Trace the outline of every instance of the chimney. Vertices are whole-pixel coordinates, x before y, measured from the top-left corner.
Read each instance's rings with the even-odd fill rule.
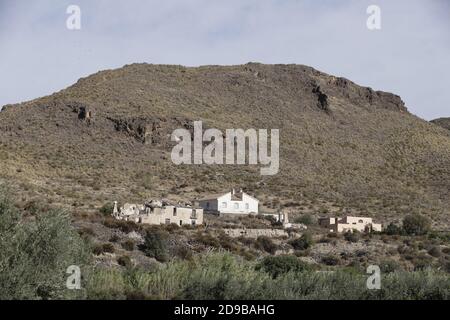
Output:
[[[118,214],[117,201],[114,201],[113,216],[117,216]]]

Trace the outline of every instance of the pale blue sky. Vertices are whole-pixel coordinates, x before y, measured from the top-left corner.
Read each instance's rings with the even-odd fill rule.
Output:
[[[111,0],[0,0],[0,105],[28,100],[58,91],[74,83],[80,78],[104,69],[116,68],[135,62],[178,64],[193,66],[211,64],[242,64],[251,61],[266,63],[295,63],[309,65],[327,73],[348,78],[359,84],[398,94],[403,98],[411,112],[427,120],[450,115],[450,1],[442,0],[348,0],[344,1],[246,0],[129,0],[125,1]],[[66,28],[66,7],[71,4],[79,5],[82,11],[82,30],[72,32]],[[382,28],[379,32],[366,29],[366,7],[371,4],[380,5],[382,12]]]

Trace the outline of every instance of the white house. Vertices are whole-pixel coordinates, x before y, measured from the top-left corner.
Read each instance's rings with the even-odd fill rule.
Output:
[[[234,188],[230,192],[222,194],[216,195],[212,195],[206,198],[199,200],[199,206],[203,208],[206,211],[218,213],[243,214],[258,214],[259,208],[259,200],[242,191],[241,188],[237,193]]]

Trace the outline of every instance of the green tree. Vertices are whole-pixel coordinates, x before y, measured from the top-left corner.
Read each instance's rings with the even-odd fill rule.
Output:
[[[354,243],[358,242],[358,241],[360,237],[360,233],[358,231],[354,230],[353,231],[349,231],[345,232],[344,237],[346,241]]]
[[[308,232],[306,232],[299,238],[289,241],[289,244],[296,250],[305,250],[312,246],[313,242],[312,235]]]
[[[313,217],[309,214],[304,214],[295,219],[295,223],[299,223],[307,225],[311,225],[315,222]]]
[[[406,234],[411,235],[422,235],[426,234],[430,231],[431,225],[430,219],[425,216],[417,214],[413,214],[415,215],[410,215],[406,216],[403,220],[403,229]]]
[[[73,297],[75,291],[67,290],[66,285],[67,276],[66,271],[69,266],[76,265],[83,269],[89,261],[89,250],[84,242],[72,226],[68,215],[60,211],[53,211],[37,214],[35,219],[23,219],[20,213],[5,196],[4,192],[0,192],[0,299],[60,299]]]
[[[164,262],[168,260],[167,243],[168,233],[158,230],[149,230],[146,234],[144,243],[141,247],[142,250],[147,256],[152,257],[161,262]]]
[[[388,235],[401,235],[403,233],[403,229],[395,224],[391,222],[386,228],[385,227],[384,233]]]
[[[279,256],[267,256],[256,266],[256,270],[262,270],[270,274],[274,278],[278,277],[279,275],[284,274],[290,272],[300,272],[305,271],[310,269],[309,265],[304,262],[300,261],[297,257],[290,255],[281,255]]]
[[[276,251],[278,247],[269,237],[263,236],[259,236],[256,241],[255,244],[256,248],[263,250],[271,254],[275,254]]]

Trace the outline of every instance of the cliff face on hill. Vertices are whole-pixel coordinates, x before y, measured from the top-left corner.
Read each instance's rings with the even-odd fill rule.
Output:
[[[251,63],[239,66],[208,66],[193,68],[160,65],[134,64],[115,70],[103,71],[82,79],[72,86],[52,95],[21,104],[5,106],[0,115],[0,176],[25,202],[35,198],[46,199],[53,205],[71,206],[81,210],[88,210],[115,199],[128,201],[157,196],[191,199],[237,186],[243,187],[262,199],[267,206],[281,207],[289,202],[298,204],[300,210],[315,210],[343,212],[353,210],[392,219],[411,212],[422,212],[437,220],[446,222],[450,205],[450,136],[447,131],[409,114],[401,98],[395,95],[359,86],[349,80],[328,75],[309,67],[298,65],[266,65]],[[273,176],[260,176],[258,166],[238,165],[174,165],[170,159],[171,147],[170,134],[177,128],[191,129],[195,120],[202,120],[204,128],[280,129],[280,172]]]
[[[450,118],[440,118],[438,119],[432,120],[431,122],[444,128],[445,129],[450,130]]]

